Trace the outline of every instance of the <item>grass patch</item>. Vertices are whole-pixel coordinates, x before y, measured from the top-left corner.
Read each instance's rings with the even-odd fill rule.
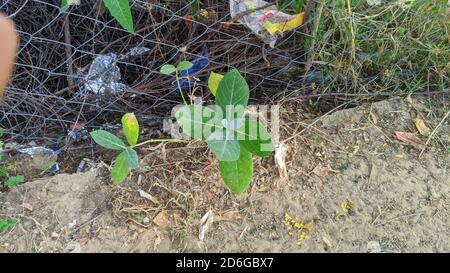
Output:
[[[314,69],[322,72],[325,85],[335,91],[343,90],[347,93],[365,93],[388,92],[395,94],[403,94],[421,90],[443,90],[449,86],[450,68],[450,8],[446,0],[418,0],[380,1],[379,5],[369,4],[378,1],[356,0],[325,0],[316,8],[312,19],[312,36],[306,39],[305,48],[310,53],[308,59]]]

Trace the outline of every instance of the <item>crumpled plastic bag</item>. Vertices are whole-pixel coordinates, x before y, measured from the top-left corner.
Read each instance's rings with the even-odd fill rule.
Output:
[[[283,36],[287,32],[295,29],[301,26],[304,20],[304,13],[294,15],[290,15],[280,11],[274,5],[267,7],[270,3],[259,0],[230,0],[230,10],[232,18],[238,17],[238,21],[244,24],[254,32],[259,37],[273,48],[279,38]],[[264,6],[266,8],[259,9]]]
[[[121,83],[122,78],[120,69],[117,65],[117,61],[123,61],[131,57],[138,56],[150,51],[150,49],[143,47],[134,47],[125,54],[119,55],[112,53],[105,55],[100,55],[96,57],[92,63],[86,76],[85,77],[86,81],[84,85],[85,90],[91,93],[97,94],[114,93],[124,92],[128,85]]]
[[[97,94],[112,93],[123,92],[127,86],[121,82],[121,73],[120,69],[116,64],[118,58],[116,54],[112,53],[108,55],[101,55],[95,58],[93,62],[90,67],[89,71],[86,77],[85,89],[90,92]]]

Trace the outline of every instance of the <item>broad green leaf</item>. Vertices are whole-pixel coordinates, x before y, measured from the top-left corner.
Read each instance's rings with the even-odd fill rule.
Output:
[[[213,72],[212,71],[208,80],[208,86],[211,92],[214,96],[216,96],[217,90],[219,85],[221,81],[224,77],[223,75]]]
[[[234,131],[223,129],[221,130],[217,130],[209,136],[207,141],[208,147],[219,160],[220,161],[234,161],[238,160],[240,153],[240,147],[239,142],[234,135]]]
[[[126,151],[123,151],[123,152],[119,154],[113,166],[112,173],[112,179],[114,183],[114,184],[118,185],[122,184],[128,175],[129,171],[128,165],[126,159]]]
[[[245,79],[241,75],[238,70],[234,69],[229,71],[220,82],[217,89],[216,98],[216,103],[222,110],[224,114],[227,110],[227,107],[234,107],[239,106],[243,108],[247,107],[249,98],[249,88],[247,83]],[[227,116],[227,119],[231,118]],[[239,116],[233,118],[239,118]]]
[[[90,133],[91,136],[96,143],[101,146],[108,149],[118,150],[122,150],[126,149],[126,146],[122,140],[114,135],[106,131],[102,130],[97,130]]]
[[[130,146],[136,145],[138,140],[139,134],[139,124],[134,114],[135,113],[126,113],[122,118],[122,120],[123,132]]]
[[[179,71],[183,71],[191,68],[194,65],[191,62],[187,61],[182,61],[177,65],[176,69]]]
[[[139,168],[139,159],[137,154],[136,151],[131,148],[127,148],[123,153],[125,153],[125,159],[127,163],[129,169],[132,170]]]
[[[19,185],[19,184],[24,182],[24,176],[12,176],[7,179],[4,184],[9,188],[13,188]]]
[[[160,70],[160,73],[167,75],[173,74],[173,73],[177,71],[177,68],[176,70],[175,66],[168,64],[164,65],[163,65]]]
[[[234,194],[239,195],[243,193],[250,185],[253,179],[253,165],[252,156],[250,152],[249,152],[242,147],[241,146],[239,159],[236,161],[228,162],[220,161],[219,164],[220,172],[225,184]]]
[[[222,127],[215,122],[216,117],[216,113],[210,108],[199,105],[194,104],[192,105],[188,105],[181,108],[176,112],[175,116],[178,123],[183,130],[183,132],[189,136],[194,139],[201,140],[205,140],[214,130],[217,127],[221,128]]]
[[[274,150],[274,144],[273,146],[271,135],[267,131],[263,124],[259,122],[252,120],[246,120],[243,127],[237,130],[238,138],[245,149],[255,155],[262,157],[267,157],[271,155]]]
[[[8,219],[10,220],[0,220],[0,231],[4,232],[10,229],[11,228],[13,228],[17,223],[17,221],[12,219]]]
[[[131,33],[135,33],[134,28],[133,20],[131,12],[131,9],[128,0],[103,0],[104,3],[107,8],[111,14],[119,23],[122,27]]]
[[[4,133],[4,128],[0,128],[0,137],[2,137]]]

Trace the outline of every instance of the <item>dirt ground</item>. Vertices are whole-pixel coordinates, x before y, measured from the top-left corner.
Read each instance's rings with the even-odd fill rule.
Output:
[[[256,161],[256,174],[252,188],[242,197],[236,198],[225,189],[218,175],[217,164],[203,145],[194,143],[184,147],[160,146],[141,151],[143,170],[134,174],[120,187],[112,186],[106,164],[81,174],[63,174],[26,183],[8,192],[0,193],[0,219],[17,219],[19,224],[0,236],[0,252],[450,252],[450,180],[448,170],[449,164],[450,130],[448,121],[441,122],[449,108],[445,100],[429,101],[421,96],[413,99],[397,98],[345,110],[340,110],[313,120],[304,120],[295,106],[284,108],[282,142],[286,150],[287,177],[281,179],[273,158]],[[414,147],[395,137],[395,131],[415,133],[421,142],[430,144],[421,155],[422,147]],[[210,222],[203,241],[199,240],[201,217],[210,211]],[[422,119],[434,137],[420,135],[413,121],[416,117]]]

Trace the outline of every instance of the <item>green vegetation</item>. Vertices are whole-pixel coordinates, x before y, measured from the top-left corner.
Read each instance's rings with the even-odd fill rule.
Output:
[[[131,33],[135,33],[133,20],[130,6],[128,0],[103,0],[104,4],[109,11],[111,15],[115,18],[124,29]],[[61,8],[66,9],[69,7],[71,0],[61,0]]]
[[[271,136],[260,122],[252,120],[245,119],[247,105],[249,97],[249,88],[246,81],[237,70],[233,69],[224,76],[213,72],[209,81],[209,86],[215,96],[216,108],[212,109],[198,104],[187,104],[183,97],[185,105],[176,112],[175,117],[183,132],[195,140],[206,141],[209,149],[219,160],[220,173],[227,187],[234,193],[238,195],[243,193],[250,185],[253,178],[253,162],[252,155],[267,157],[271,155],[274,149]],[[161,139],[149,140],[138,144],[139,130],[139,124],[134,114],[127,114],[122,117],[123,133],[127,140],[129,145],[125,144],[120,138],[106,131],[100,130],[91,132],[92,139],[101,146],[108,149],[121,151],[115,161],[112,171],[112,178],[115,184],[121,184],[132,170],[139,169],[139,160],[135,148],[146,144],[158,142],[185,142],[180,140]],[[168,75],[175,73],[178,82],[178,72],[191,68],[192,64],[184,61],[176,66],[166,65],[161,68],[161,73]]]
[[[394,94],[410,93],[419,90],[441,90],[448,87],[450,74],[450,18],[447,0],[414,0],[392,1],[340,0],[327,0],[316,9],[312,19],[313,23],[311,36],[306,39],[305,49],[309,54],[309,61],[319,63],[318,67],[323,70],[324,77],[327,88],[348,93],[390,92]]]
[[[306,3],[306,0],[276,0],[276,2],[275,3],[278,9],[279,10],[283,11],[288,10],[290,9],[296,13],[298,13],[302,12]]]
[[[12,228],[16,225],[17,225],[17,221],[15,220],[9,219],[7,220],[0,220],[0,232],[5,232]]]

